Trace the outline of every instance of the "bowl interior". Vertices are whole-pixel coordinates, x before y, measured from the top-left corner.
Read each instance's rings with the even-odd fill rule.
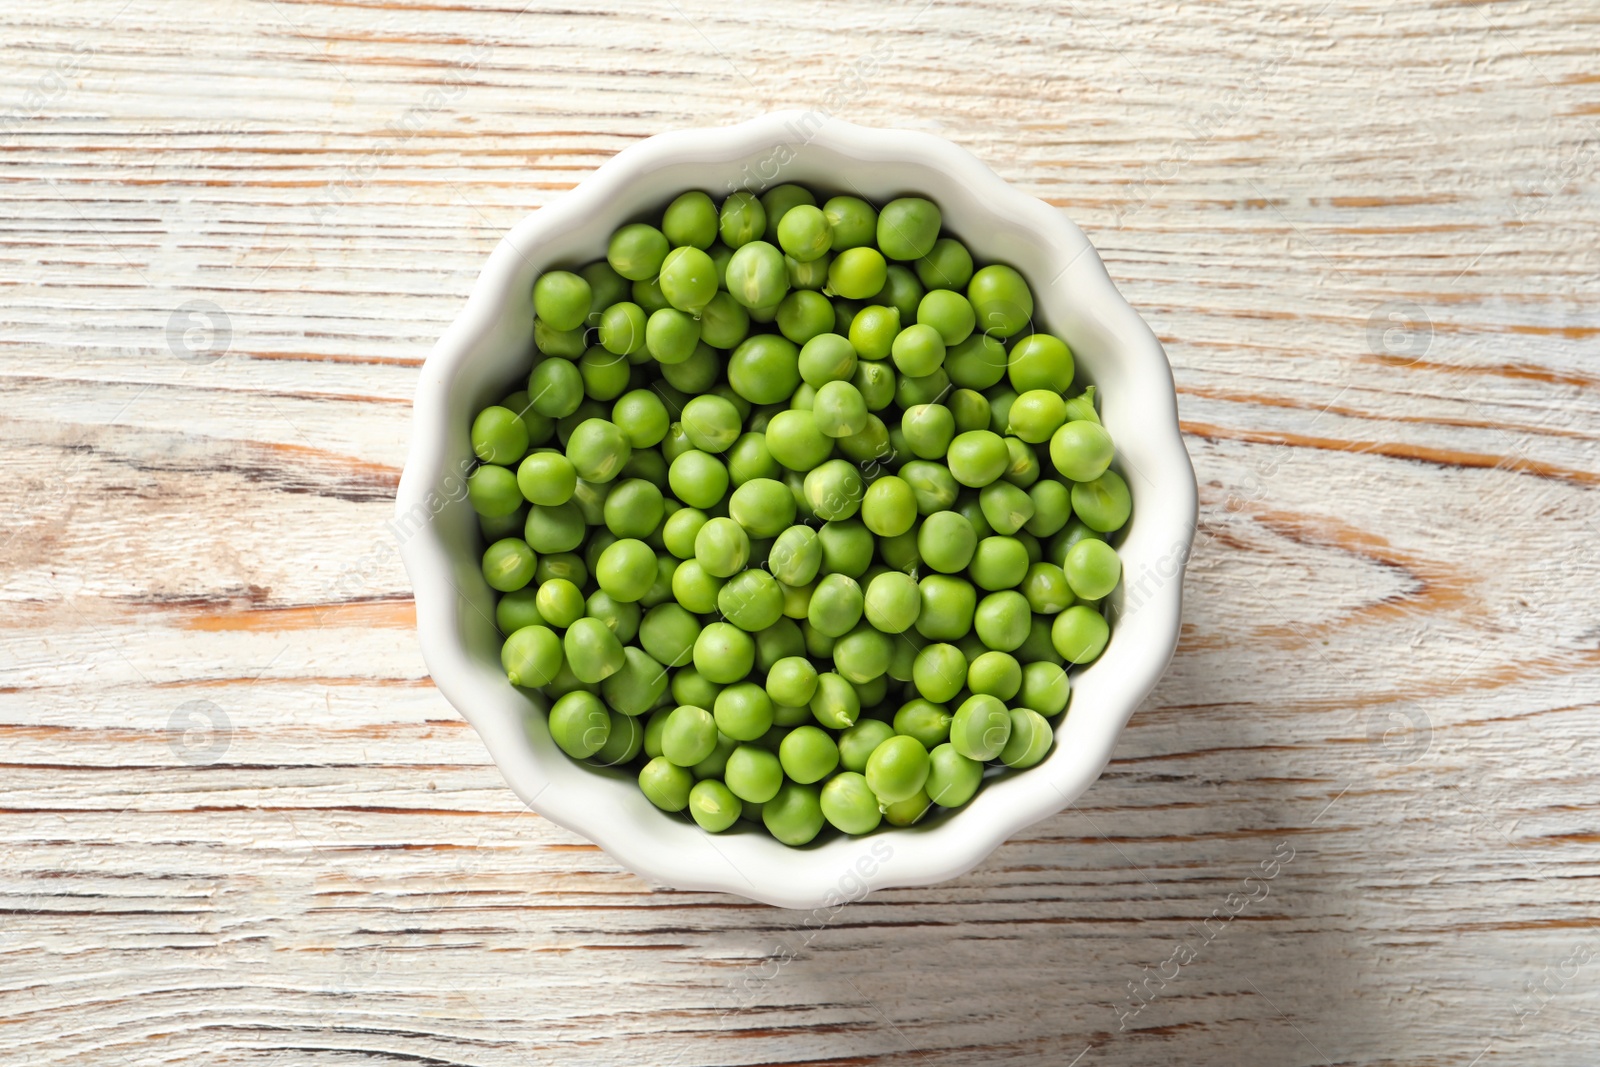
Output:
[[[862,129],[831,121],[815,132],[795,125],[805,117],[768,116],[766,137],[752,137],[746,127],[663,135],[621,154],[566,197],[520,224],[497,251],[461,318],[425,368],[418,396],[418,436],[402,488],[396,532],[416,583],[425,656],[440,688],[480,731],[511,784],[537,811],[589,837],[634,870],[684,888],[721,889],[788,906],[823,906],[877,886],[931,882],[971,867],[1016,829],[1063,808],[1098,776],[1124,723],[1164,668],[1176,639],[1177,591],[1194,521],[1194,482],[1178,433],[1170,372],[1155,337],[1116,292],[1084,234],[1052,209],[1011,189],[965,152],[927,135]],[[924,195],[941,205],[946,232],[966,242],[978,263],[1007,262],[1022,272],[1034,290],[1038,324],[1068,342],[1078,362],[1077,386],[1095,384],[1135,506],[1119,546],[1126,580],[1110,598],[1113,636],[1100,660],[1073,673],[1073,697],[1050,756],[1034,769],[994,776],[964,809],[858,839],[831,837],[804,849],[790,849],[745,823],[724,835],[707,835],[685,817],[664,816],[643,797],[629,774],[581,766],[557,750],[536,708],[543,698],[513,690],[501,673],[493,594],[477,569],[483,542],[462,486],[473,459],[467,432],[475,412],[524,384],[532,341],[531,286],[541,269],[578,267],[603,256],[608,236],[619,224],[654,217],[675,194],[700,187],[718,200],[737,188],[762,189],[793,180],[822,193],[856,194],[879,206],[898,195]]]

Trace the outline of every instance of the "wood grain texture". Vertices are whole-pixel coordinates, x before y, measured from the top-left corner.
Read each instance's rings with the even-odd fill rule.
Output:
[[[1600,11],[1585,3],[932,3],[556,3],[82,0],[5,7],[0,95],[0,738],[0,1062],[36,1064],[1204,1064],[1590,1064],[1600,1026],[1600,511],[1600,302],[1596,279]],[[1171,670],[1129,727],[1105,776],[1075,807],[1024,832],[969,875],[935,888],[890,890],[823,918],[651,886],[522,808],[423,669],[406,580],[384,526],[403,456],[416,371],[502,233],[626,145],[661,129],[736,121],[781,106],[825,107],[849,120],[937,131],[1077,220],[1168,347],[1203,500],[1182,643]],[[181,311],[196,299],[226,315],[226,341]]]

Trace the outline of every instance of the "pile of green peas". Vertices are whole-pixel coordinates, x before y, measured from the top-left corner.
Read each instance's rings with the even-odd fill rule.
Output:
[[[1067,667],[1093,662],[1110,638],[1102,603],[1122,576],[1113,541],[1132,505],[1090,387],[1074,392],[1075,362],[1066,342],[1035,327],[1033,294],[1023,276],[1005,264],[977,265],[929,199],[904,196],[881,207],[788,184],[715,201],[702,190],[682,193],[651,221],[625,224],[611,236],[605,257],[575,270],[546,270],[533,285],[534,358],[526,385],[475,416],[468,495],[488,544],[480,566],[497,599],[503,666],[511,684],[547,694],[549,735],[573,759],[632,770],[649,801],[717,833],[749,820],[791,847],[809,843],[828,826],[854,836],[968,803],[991,765],[1026,769],[1046,757],[1071,693]]]

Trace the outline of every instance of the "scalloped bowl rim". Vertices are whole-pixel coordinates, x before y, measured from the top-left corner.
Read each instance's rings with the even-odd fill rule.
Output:
[[[1182,577],[1196,526],[1197,486],[1181,436],[1171,370],[1159,340],[1117,290],[1084,233],[1058,210],[1011,187],[966,150],[927,133],[859,126],[814,113],[789,110],[732,126],[662,133],[628,147],[551,204],[518,223],[492,253],[461,312],[420,369],[410,448],[396,499],[395,537],[414,587],[419,638],[426,664],[438,688],[476,729],[513,790],[537,813],[596,843],[620,864],[650,879],[679,889],[728,892],[785,908],[834,908],[880,888],[933,884],[969,871],[1015,832],[1070,805],[1105,769],[1122,728],[1161,676],[1175,649],[1179,631]],[[1134,490],[1135,510],[1121,544],[1125,580],[1109,602],[1115,617],[1112,640],[1098,661],[1075,672],[1073,701],[1049,758],[1031,770],[992,777],[966,807],[922,824],[791,850],[756,829],[715,836],[652,808],[630,781],[577,765],[554,746],[540,716],[527,714],[544,700],[506,685],[496,657],[469,648],[466,630],[480,635],[488,588],[460,558],[459,546],[472,519],[459,487],[470,410],[504,393],[489,393],[484,368],[532,328],[527,286],[543,265],[572,260],[580,244],[594,255],[590,231],[607,231],[634,212],[617,211],[631,191],[687,166],[748,176],[776,165],[783,179],[829,184],[804,175],[811,156],[829,160],[852,188],[878,174],[918,172],[920,184],[949,186],[935,201],[984,222],[990,233],[966,239],[988,259],[1042,257],[1049,273],[1026,270],[1045,327],[1067,338],[1090,380],[1118,379],[1117,392],[1102,391],[1103,417],[1118,442],[1118,465]],[[915,193],[918,180],[888,182]],[[1011,251],[1010,257],[991,254],[990,243]]]

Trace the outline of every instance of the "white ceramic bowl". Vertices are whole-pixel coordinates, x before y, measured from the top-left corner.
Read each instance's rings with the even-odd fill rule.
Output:
[[[1157,681],[1174,651],[1179,629],[1182,576],[1196,521],[1196,484],[1179,432],[1171,371],[1156,336],[1118,293],[1086,236],[1057,210],[1010,187],[965,150],[925,133],[860,127],[813,113],[780,112],[728,128],[688,130],[657,135],[621,152],[565,196],[519,223],[492,254],[464,309],[421,369],[410,452],[398,493],[395,531],[415,592],[422,652],[439,690],[476,728],[513,789],[539,814],[596,842],[624,866],[668,886],[731,893],[787,908],[833,908],[881,887],[931,884],[968,871],[1013,833],[1066,807],[1100,775],[1126,722]],[[1076,356],[1080,383],[1096,384],[1135,506],[1120,549],[1126,580],[1111,598],[1113,637],[1097,662],[1074,673],[1074,694],[1051,755],[1036,767],[991,778],[968,806],[909,828],[887,828],[862,838],[834,836],[805,849],[789,849],[754,827],[712,836],[651,806],[629,775],[580,766],[554,747],[535,698],[511,688],[500,669],[493,597],[479,572],[480,537],[462,482],[473,461],[467,430],[476,411],[516,388],[527,372],[532,330],[531,285],[547,266],[573,267],[603,256],[608,236],[619,224],[656,213],[682,189],[705,188],[718,199],[737,186],[760,190],[787,180],[880,203],[904,193],[928,196],[942,208],[946,230],[966,242],[981,262],[1010,262],[1031,282],[1042,327],[1066,339]]]

